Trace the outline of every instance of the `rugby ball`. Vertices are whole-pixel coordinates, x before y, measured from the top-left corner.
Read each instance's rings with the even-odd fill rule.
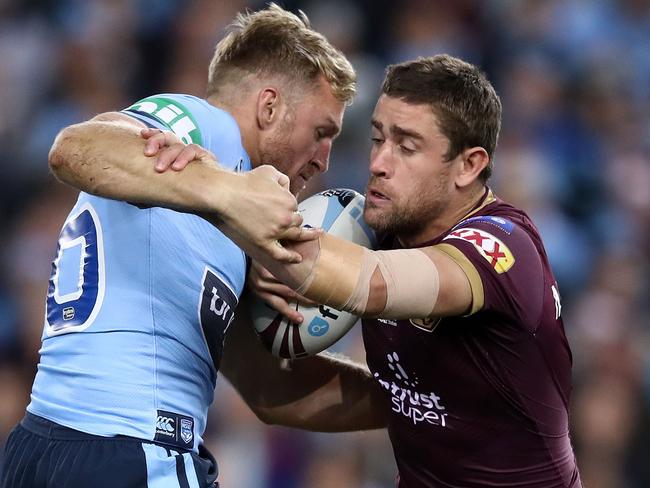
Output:
[[[253,324],[263,344],[275,357],[290,358],[299,358],[317,354],[332,345],[348,332],[357,321],[358,317],[349,313],[337,310],[325,305],[310,307],[293,302],[289,303],[304,316],[303,324],[294,324],[256,296],[251,308]],[[313,195],[299,204],[298,211],[303,215],[303,225],[322,228],[332,235],[342,238],[371,249],[376,247],[375,233],[367,226],[363,219],[364,196],[353,190],[347,189],[331,189]]]

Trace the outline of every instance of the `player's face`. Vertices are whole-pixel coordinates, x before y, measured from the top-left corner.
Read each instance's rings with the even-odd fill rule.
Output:
[[[322,78],[316,87],[299,96],[296,100],[290,101],[282,118],[273,132],[263,143],[261,158],[263,164],[271,164],[290,178],[290,190],[297,195],[305,186],[307,181],[318,173],[327,172],[332,143],[340,131],[344,112],[345,104],[334,97],[328,84]]]
[[[377,102],[372,121],[372,146],[370,160],[370,179],[367,187],[364,217],[367,223],[376,231],[394,233],[404,242],[417,243],[432,239],[435,235],[431,235],[438,218],[444,214],[450,203],[454,188],[454,161],[446,162],[444,156],[448,149],[449,140],[439,130],[436,118],[430,106],[410,104],[396,98],[382,95]]]

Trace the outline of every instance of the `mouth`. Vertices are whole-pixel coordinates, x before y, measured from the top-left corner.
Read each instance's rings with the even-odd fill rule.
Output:
[[[373,188],[368,187],[366,193],[366,197],[371,203],[376,204],[381,204],[390,201],[390,198],[383,193]]]
[[[297,178],[297,182],[300,188],[303,189],[304,189],[306,185],[310,178],[309,176],[303,174],[299,174]]]
[[[304,190],[310,177],[302,173],[296,175],[291,181],[291,185],[292,191],[296,194]]]

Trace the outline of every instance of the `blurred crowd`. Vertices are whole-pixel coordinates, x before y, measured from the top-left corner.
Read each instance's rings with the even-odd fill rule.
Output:
[[[504,101],[504,122],[491,186],[500,197],[526,210],[539,227],[559,283],[564,321],[574,355],[573,436],[583,480],[588,488],[642,488],[650,484],[650,0],[360,0],[298,1],[278,1],[287,8],[305,10],[314,26],[349,56],[359,75],[359,95],[346,114],[343,133],[335,143],[329,172],[310,186],[304,196],[324,188],[347,187],[364,191],[369,150],[369,120],[386,64],[445,51],[482,66]],[[47,169],[47,152],[58,129],[105,111],[120,109],[149,94],[172,91],[203,96],[212,48],[237,10],[262,7],[264,2],[236,0],[0,0],[0,138],[3,150],[0,165],[0,423],[0,447],[23,414],[37,361],[44,314],[44,299],[59,230],[76,197],[76,192],[55,181]],[[350,434],[311,434],[260,424],[225,381],[219,381],[205,439],[219,461],[223,488],[381,488],[394,486],[395,466],[385,431]],[[335,348],[361,362],[365,357],[358,330],[351,332]]]

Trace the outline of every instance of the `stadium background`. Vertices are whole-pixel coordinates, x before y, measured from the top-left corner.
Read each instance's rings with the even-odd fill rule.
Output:
[[[483,66],[504,103],[504,122],[492,186],[501,197],[527,210],[539,226],[560,285],[566,327],[574,352],[573,436],[585,485],[591,488],[649,487],[650,481],[650,339],[649,317],[650,197],[650,0],[458,0],[454,2],[415,0],[282,1],[287,8],[304,8],[315,26],[348,55],[359,73],[359,95],[345,117],[344,131],[334,147],[330,172],[311,186],[305,196],[321,188],[340,186],[364,189],[369,146],[369,119],[386,63],[447,51]],[[243,7],[259,8],[263,2],[231,0],[0,0],[0,236],[0,446],[23,412],[36,363],[43,318],[43,301],[57,234],[77,193],[54,181],[47,171],[46,154],[55,134],[62,127],[105,111],[124,107],[143,96],[167,90],[203,95],[208,62],[226,23]],[[347,487],[393,487],[394,463],[385,432],[338,435],[309,434],[261,425],[224,382],[219,382],[205,438],[220,462],[222,487],[314,488]],[[364,355],[357,331],[336,346],[359,361]]]

